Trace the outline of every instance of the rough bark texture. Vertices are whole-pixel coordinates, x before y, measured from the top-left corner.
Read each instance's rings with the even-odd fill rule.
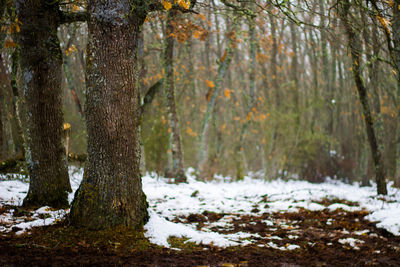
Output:
[[[68,207],[68,193],[71,189],[68,174],[64,149],[62,142],[62,132],[63,118],[61,97],[62,93],[61,88],[62,57],[57,34],[57,28],[59,24],[59,7],[57,1],[23,0],[16,0],[15,4],[18,17],[21,22],[21,29],[18,40],[21,51],[20,64],[22,80],[22,92],[24,111],[22,115],[25,127],[26,160],[30,178],[30,185],[27,197],[23,200],[25,206],[42,206],[47,205],[55,207]]]
[[[349,45],[352,61],[352,67],[354,78],[360,101],[362,105],[363,112],[367,135],[375,167],[377,188],[377,193],[387,195],[386,181],[386,177],[384,165],[382,158],[382,154],[379,148],[375,132],[374,125],[368,100],[367,91],[362,79],[361,60],[361,56],[358,49],[361,47],[360,41],[360,37],[353,28],[351,17],[349,13],[350,5],[349,0],[342,0],[339,9],[340,16],[343,21],[348,40],[348,47]]]
[[[131,7],[131,1],[125,0],[88,1],[88,10],[90,18],[88,22],[89,40],[87,51],[86,81],[87,93],[85,112],[87,122],[88,142],[88,158],[83,181],[75,196],[70,215],[70,220],[73,225],[87,227],[91,229],[109,228],[119,225],[123,226],[140,227],[148,219],[146,198],[142,190],[140,169],[139,122],[138,114],[139,110],[138,72],[137,59],[138,36],[146,15],[146,7],[142,6],[148,1],[135,1],[139,4]]]

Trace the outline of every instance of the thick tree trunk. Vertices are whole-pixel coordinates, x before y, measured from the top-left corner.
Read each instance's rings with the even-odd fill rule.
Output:
[[[178,117],[176,112],[175,93],[174,57],[174,47],[175,39],[173,36],[174,29],[173,22],[177,15],[175,10],[170,10],[167,16],[167,20],[164,53],[164,70],[165,76],[164,83],[164,87],[167,103],[168,117],[169,129],[168,127],[169,139],[169,148],[167,152],[169,157],[171,157],[171,161],[172,165],[169,166],[167,176],[175,178],[176,183],[186,182],[186,177],[183,165],[183,157],[181,145],[181,140]]]
[[[377,193],[387,195],[386,181],[386,177],[384,165],[382,158],[382,154],[378,145],[374,127],[374,122],[372,118],[370,107],[368,101],[367,90],[362,79],[361,60],[361,56],[358,49],[361,47],[360,38],[353,27],[351,17],[349,13],[350,5],[349,0],[342,0],[339,9],[339,13],[343,21],[348,40],[348,45],[350,50],[352,61],[352,67],[354,78],[360,101],[362,105],[363,112],[367,135],[375,167],[377,187]]]
[[[57,2],[51,1],[29,0],[15,0],[17,16],[21,22],[21,29],[18,40],[21,51],[20,64],[22,80],[23,104],[23,118],[26,141],[26,158],[30,179],[30,184],[28,194],[24,200],[24,206],[42,206],[47,205],[55,207],[68,207],[68,194],[71,190],[67,168],[64,148],[62,144],[63,118],[61,98],[62,94],[61,87],[62,56],[57,35],[57,28],[60,22],[59,9]]]
[[[87,51],[86,82],[87,94],[85,112],[87,122],[88,142],[88,157],[84,177],[80,187],[77,192],[71,209],[70,220],[73,225],[97,229],[124,226],[139,227],[143,225],[148,218],[146,197],[143,192],[140,171],[139,118],[139,99],[137,54],[139,33],[146,16],[146,1],[141,1],[139,5],[133,6],[129,0],[108,0],[104,1],[88,1],[89,22],[88,20],[89,40]]]

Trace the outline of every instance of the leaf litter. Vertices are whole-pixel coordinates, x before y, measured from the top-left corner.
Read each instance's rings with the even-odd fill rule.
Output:
[[[348,255],[356,255],[363,264],[372,265],[391,265],[400,254],[400,195],[399,190],[390,186],[388,197],[376,196],[376,187],[361,187],[357,184],[346,184],[338,181],[330,180],[321,184],[313,184],[303,181],[294,180],[286,181],[281,180],[267,181],[247,177],[242,181],[229,183],[229,178],[224,177],[211,182],[196,181],[193,174],[194,170],[188,169],[188,183],[177,185],[153,173],[147,174],[143,177],[143,188],[148,198],[150,219],[144,227],[144,233],[153,248],[148,248],[149,253],[156,248],[158,257],[164,257],[165,251],[169,251],[169,256],[173,262],[176,255],[183,254],[190,258],[181,263],[200,262],[185,253],[195,251],[199,259],[204,258],[205,266],[221,266],[229,260],[238,266],[244,262],[248,263],[267,262],[265,256],[284,255],[288,262],[304,264],[317,261],[326,262],[335,265],[329,255],[338,255],[337,262],[346,262]],[[20,206],[28,188],[28,183],[17,180],[0,181],[0,231],[3,240],[18,240],[18,236],[25,238],[36,231],[45,231],[45,227],[36,227],[62,223],[69,210],[54,210],[46,206],[36,210],[23,210]],[[72,188],[76,190],[82,178],[83,170],[71,167],[70,172]],[[94,246],[83,240],[75,243],[82,248],[90,250]],[[125,247],[116,241],[110,244],[113,250]],[[310,252],[324,255],[314,261],[310,259]],[[216,251],[220,257],[210,260],[208,256]],[[42,246],[30,248],[44,250]],[[232,257],[231,253],[236,253],[237,257]],[[277,263],[287,262],[278,259]],[[74,198],[71,192],[70,201]]]

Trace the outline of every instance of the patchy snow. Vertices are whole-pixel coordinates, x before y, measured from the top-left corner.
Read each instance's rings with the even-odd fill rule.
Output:
[[[348,245],[354,249],[357,250],[361,249],[356,245],[359,245],[365,243],[363,240],[353,239],[355,238],[346,238],[344,239],[339,239],[338,242],[344,245]]]
[[[222,247],[252,244],[258,239],[268,240],[264,246],[284,250],[290,250],[300,248],[293,244],[279,245],[273,242],[283,242],[279,238],[270,235],[262,236],[252,233],[241,231],[233,233],[221,233],[213,230],[221,228],[228,232],[234,228],[233,222],[242,215],[257,216],[265,213],[270,214],[276,212],[296,212],[302,209],[313,211],[327,210],[332,212],[338,209],[343,213],[364,210],[370,212],[366,219],[376,222],[378,227],[384,228],[395,235],[400,235],[400,191],[389,184],[388,188],[389,192],[388,197],[376,196],[376,186],[370,187],[361,187],[357,184],[347,184],[337,181],[330,180],[322,184],[313,184],[299,180],[284,181],[280,180],[268,181],[246,177],[243,181],[229,182],[230,178],[217,176],[215,181],[209,182],[196,181],[193,175],[194,169],[189,169],[187,173],[188,177],[188,183],[178,185],[169,183],[167,179],[160,177],[153,173],[146,174],[143,178],[143,188],[149,202],[150,221],[145,225],[146,235],[151,242],[169,248],[168,237],[186,237],[188,242]],[[64,217],[68,210],[51,210],[45,206],[31,213],[29,222],[17,217],[13,209],[0,215],[0,232],[14,231],[18,234],[28,230],[32,227],[51,224]],[[0,205],[21,205],[29,187],[27,183],[23,182],[19,178],[6,181],[6,178],[0,175]],[[195,223],[173,222],[175,218],[184,218],[192,214],[211,213],[226,214],[215,221],[206,222],[199,231]],[[276,220],[272,218],[261,221],[272,231],[277,228],[290,230],[294,234],[284,237],[292,240],[296,240],[296,221]],[[70,174],[73,191],[68,197],[71,202],[83,176],[83,170],[71,166]],[[348,205],[340,203],[335,203],[325,207],[322,203],[324,199],[343,199],[355,204]],[[347,239],[339,239],[346,244],[357,248],[358,242]],[[360,235],[369,233],[361,229],[355,234]],[[335,220],[327,219],[326,224],[331,225]],[[343,228],[343,234],[351,234]],[[249,225],[257,226],[250,221]]]
[[[336,204],[332,204],[327,207],[330,211],[334,211],[338,209],[341,209],[345,211],[351,212],[358,211],[362,209],[361,207],[357,207],[349,206],[345,204],[339,203],[334,203]]]

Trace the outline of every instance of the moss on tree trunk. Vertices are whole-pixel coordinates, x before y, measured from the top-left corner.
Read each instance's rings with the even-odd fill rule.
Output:
[[[57,35],[57,28],[60,22],[58,1],[16,0],[16,8],[18,18],[21,22],[21,29],[18,40],[21,52],[20,61],[21,76],[22,118],[25,134],[26,160],[30,178],[30,184],[28,194],[24,200],[24,206],[42,206],[47,205],[55,207],[68,207],[68,193],[71,189],[66,162],[64,148],[62,144],[62,128],[63,124],[61,78],[62,56]]]

